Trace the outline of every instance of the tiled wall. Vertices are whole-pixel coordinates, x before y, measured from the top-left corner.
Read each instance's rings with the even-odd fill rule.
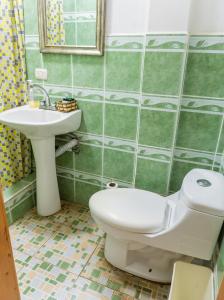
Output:
[[[26,52],[28,78],[38,82],[34,77],[34,71],[36,67],[48,68],[48,80],[42,83],[54,101],[64,96],[74,96],[83,112],[82,124],[79,130],[81,141],[81,154],[67,152],[57,160],[60,190],[62,198],[72,201],[87,202],[90,195],[105,186],[107,182],[113,179],[123,186],[134,186],[163,194],[178,190],[186,172],[195,167],[219,170],[224,143],[223,115],[224,105],[224,88],[222,81],[224,74],[224,36],[192,36],[169,34],[152,34],[144,36],[106,36],[106,49],[104,57],[79,56],[52,54],[40,54],[38,46],[38,36],[35,6],[30,7],[30,1],[25,0]]]
[[[4,201],[6,212],[8,223],[9,225],[13,223],[18,219],[24,216],[25,213],[35,206],[36,190],[36,183],[35,174],[33,173],[31,174],[25,178],[15,183],[11,186],[8,188],[4,190]]]
[[[220,169],[221,158],[224,148],[224,130],[223,123],[224,101],[224,87],[222,83],[222,79],[224,75],[224,36],[191,36],[189,42],[189,47],[186,73],[185,78],[183,96],[181,102],[180,121],[179,121],[176,144],[174,154],[174,160],[171,179],[170,190],[174,191],[179,188],[184,174],[194,167],[218,170]]]
[[[96,0],[74,0],[72,1],[68,0],[64,0],[63,3],[64,19],[65,39],[65,43],[69,45],[73,44],[78,45],[88,45],[88,46],[96,44]]]
[[[145,36],[111,36],[106,38],[106,49],[104,57],[79,56],[52,54],[40,54],[38,46],[38,33],[36,24],[29,26],[36,18],[36,10],[30,10],[29,0],[25,0],[26,42],[26,54],[28,74],[28,78],[37,81],[34,77],[34,68],[43,67],[48,69],[48,82],[41,82],[55,101],[63,96],[74,96],[83,112],[83,118],[79,133],[81,140],[81,151],[79,155],[68,152],[57,160],[60,190],[63,198],[72,201],[76,200],[87,203],[89,195],[103,187],[106,183],[112,179],[119,182],[121,186],[134,186],[163,194],[177,190],[180,186],[182,180],[187,171],[195,167],[208,168],[219,168],[224,142],[222,127],[224,103],[224,89],[222,83],[224,68],[224,38],[217,36],[191,36],[188,44],[188,37],[184,35],[156,35],[152,34]]]

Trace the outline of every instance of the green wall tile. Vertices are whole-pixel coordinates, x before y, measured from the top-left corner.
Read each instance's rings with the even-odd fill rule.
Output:
[[[170,185],[170,189],[172,192],[176,192],[177,191],[181,188],[182,182],[186,174],[190,171],[195,168],[206,169],[211,169],[211,167],[207,166],[207,167],[202,165],[194,164],[189,162],[189,163],[177,161],[174,161],[172,168],[172,173]]]
[[[24,0],[24,13],[25,31],[26,35],[33,35],[38,34],[38,30],[37,13],[37,0],[31,0],[33,1],[28,0]]]
[[[116,179],[127,182],[132,182],[133,178],[134,158],[134,154],[126,152],[119,151],[107,149],[105,149],[104,152],[104,176],[112,179]]]
[[[59,166],[65,167],[66,168],[73,169],[73,152],[68,152],[68,151],[66,152],[60,156],[56,158],[56,164]]]
[[[76,43],[75,35],[76,33],[76,24],[73,22],[69,23],[65,23],[64,25],[65,35],[65,44],[68,45],[75,45]]]
[[[104,86],[104,57],[90,56],[73,56],[73,66],[74,82],[74,86],[79,87],[100,88],[102,89]]]
[[[221,132],[221,134],[218,147],[218,153],[224,154],[224,124],[223,124]]]
[[[141,65],[142,53],[140,52],[106,52],[106,89],[129,91],[134,91],[138,92],[140,88]]]
[[[105,135],[113,137],[123,138],[126,139],[135,140],[136,138],[137,120],[138,112],[138,108],[129,106],[119,105],[110,104],[106,104],[105,113]]]
[[[136,182],[135,184],[137,188],[148,190],[152,192],[156,192],[161,194],[165,194],[167,189],[167,182],[168,178],[169,164],[156,161],[149,160],[138,158],[137,165]]]
[[[145,56],[144,68],[143,91],[145,93],[167,95],[179,95],[180,88],[182,79],[181,77],[183,61],[183,53],[163,52],[147,52]]]
[[[221,116],[217,115],[197,113],[187,112],[181,112],[179,125],[178,129],[177,140],[177,147],[181,147],[186,148],[198,150],[209,151],[213,152],[215,151],[221,124]]]
[[[77,25],[77,33],[76,37],[77,41],[77,45],[82,46],[95,46],[96,44],[96,23],[95,21],[93,22],[78,22]]]
[[[189,95],[203,96],[212,97],[220,97],[224,98],[224,87],[223,83],[224,73],[224,60],[222,54],[195,53],[190,53],[188,59],[186,77],[184,90],[184,94]]]
[[[42,82],[39,80],[35,79],[35,68],[41,68],[42,64],[41,63],[41,54],[39,50],[35,50],[35,49],[30,50],[26,49],[26,63],[27,75],[27,79],[34,80],[32,81],[38,82]]]
[[[48,78],[47,83],[50,84],[72,86],[71,63],[71,56],[69,55],[55,54],[43,54],[44,67],[48,70]]]
[[[24,216],[24,214],[32,208],[34,207],[33,195],[31,195],[31,196],[25,199],[18,204],[14,207],[11,209],[12,221],[14,222],[20,218]]]
[[[75,200],[74,188],[75,186],[74,180],[66,178],[65,178],[58,176],[58,183],[60,195],[60,199],[65,201],[74,202]]]
[[[171,112],[167,112],[146,110],[142,110],[141,113],[140,129],[139,138],[139,143],[145,145],[154,146],[158,147],[171,148],[173,142],[173,138],[175,125],[176,113]]]
[[[99,103],[88,101],[78,101],[78,106],[82,111],[82,116],[81,125],[79,129],[80,132],[85,132],[90,133],[97,134],[101,135],[103,130],[102,126],[103,118],[103,107],[101,103]]]
[[[89,200],[92,195],[102,189],[98,186],[88,184],[88,183],[76,181],[75,188],[75,201],[84,205],[88,206]]]
[[[76,0],[70,1],[72,0],[63,0],[63,11],[66,12],[74,12],[76,11],[75,6],[76,8]]]
[[[80,153],[75,155],[75,169],[81,171],[89,173],[97,174],[101,175],[102,169],[102,148],[98,147],[90,146],[81,144],[80,147]]]
[[[84,0],[86,1],[80,0],[76,0],[76,7],[77,11],[81,12],[88,11],[86,12],[92,11],[96,11],[96,2],[97,4],[96,0]]]

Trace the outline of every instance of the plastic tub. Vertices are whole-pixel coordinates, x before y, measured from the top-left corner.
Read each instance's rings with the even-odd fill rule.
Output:
[[[170,293],[169,300],[214,300],[213,289],[213,275],[212,271],[208,268],[188,263],[180,262],[176,262],[174,266],[174,270],[172,280]]]

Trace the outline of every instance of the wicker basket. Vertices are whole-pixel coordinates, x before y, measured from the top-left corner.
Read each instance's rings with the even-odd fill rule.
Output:
[[[78,103],[74,100],[75,101],[70,101],[66,103],[67,102],[59,101],[57,102],[56,105],[57,110],[61,112],[70,112],[75,110],[78,109],[77,104]]]

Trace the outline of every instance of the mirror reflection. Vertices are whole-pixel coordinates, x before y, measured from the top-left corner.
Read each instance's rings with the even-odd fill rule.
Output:
[[[97,0],[46,0],[46,22],[47,26],[46,30],[47,46],[75,46],[80,47],[87,46],[92,47],[96,46],[96,32]]]

